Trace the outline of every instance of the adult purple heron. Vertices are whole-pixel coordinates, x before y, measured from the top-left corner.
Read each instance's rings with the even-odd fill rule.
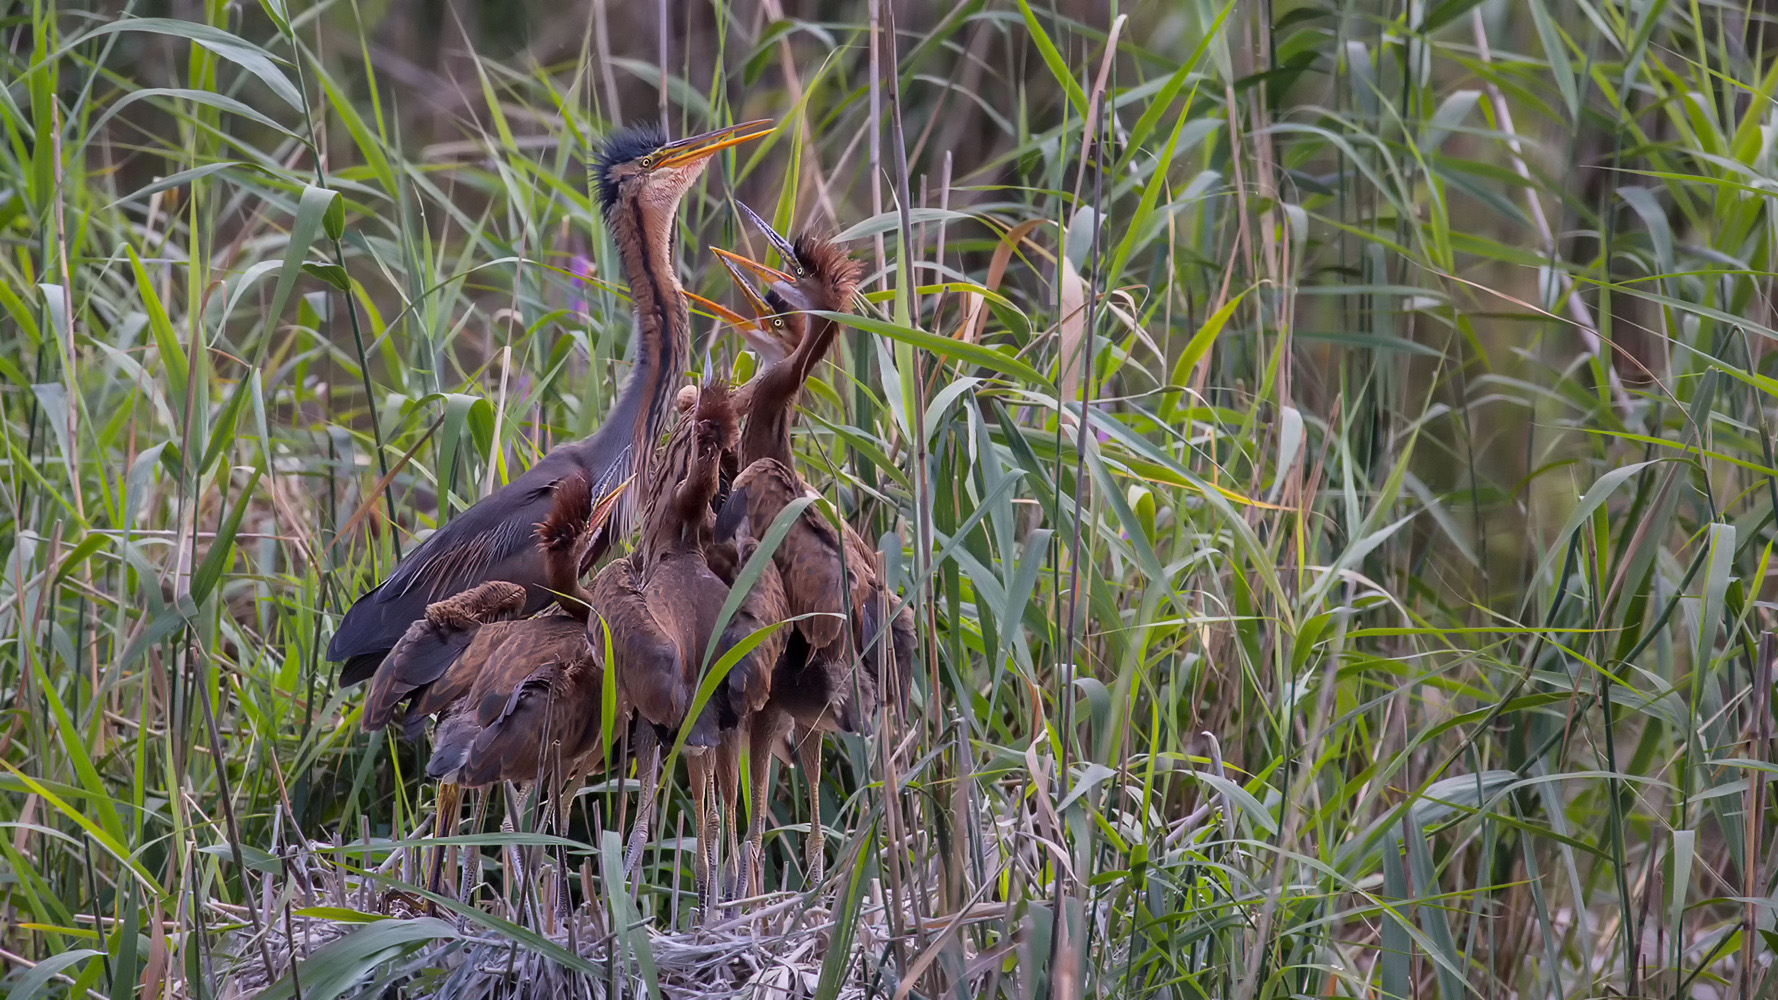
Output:
[[[520,614],[536,612],[553,600],[544,557],[532,534],[550,510],[555,483],[573,476],[586,476],[597,496],[629,477],[640,459],[649,454],[672,417],[672,401],[682,383],[690,345],[689,316],[676,275],[674,237],[680,201],[718,151],[768,134],[775,124],[762,119],[671,142],[656,128],[642,127],[616,132],[605,141],[596,161],[597,197],[621,258],[631,294],[634,366],[604,424],[590,437],[552,449],[530,469],[445,524],[407,555],[388,577],[352,604],[330,641],[328,658],[344,662],[339,683],[348,686],[370,679],[411,624],[423,617],[428,606],[490,581],[503,581],[523,588]],[[627,499],[589,545],[583,569],[628,530],[633,502]]]

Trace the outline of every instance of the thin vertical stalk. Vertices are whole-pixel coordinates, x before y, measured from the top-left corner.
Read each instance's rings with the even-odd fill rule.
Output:
[[[910,181],[902,123],[894,0],[880,0],[879,67],[891,112],[887,120],[894,159],[900,242],[896,288],[909,324],[918,327],[920,318],[911,212]],[[925,894],[926,880],[916,879],[906,869],[906,852],[914,847],[907,837],[908,826],[902,808],[896,762],[889,739],[881,742],[884,768],[886,829],[893,849],[888,856],[892,907],[890,919],[898,967],[906,968],[908,958],[907,929],[900,926],[906,904],[918,903],[912,930],[919,940],[923,918],[933,910]],[[915,354],[914,369],[901,375],[912,382],[912,412],[907,415],[914,437],[910,450],[914,462],[913,497],[915,520],[915,593],[908,596],[924,611],[928,625],[936,619],[926,572],[932,549],[932,489],[925,422],[925,387]],[[929,663],[936,660],[935,634],[930,627],[923,629]],[[910,888],[917,884],[922,889],[917,901],[909,897]]]
[[[1513,168],[1526,183],[1523,188],[1524,201],[1542,245],[1542,249],[1560,289],[1558,295],[1573,321],[1588,354],[1599,360],[1605,372],[1614,402],[1621,412],[1628,412],[1630,399],[1610,357],[1604,354],[1599,329],[1576,284],[1565,268],[1559,266],[1555,236],[1538,194],[1538,188],[1525,157],[1509,104],[1498,86],[1489,77],[1483,77],[1483,85],[1507,143]],[[1481,7],[1471,9],[1471,24],[1478,55],[1485,66],[1493,63],[1492,50],[1483,19]]]
[[[671,0],[657,0],[656,8],[658,17],[657,24],[658,59],[659,66],[658,107],[661,130],[671,136],[667,83],[670,61]]]

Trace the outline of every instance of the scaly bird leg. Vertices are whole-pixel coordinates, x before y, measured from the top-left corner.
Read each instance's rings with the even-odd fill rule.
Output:
[[[750,732],[749,765],[751,814],[746,849],[745,864],[748,896],[757,896],[763,893],[763,837],[768,812],[769,778],[773,748],[783,732],[782,718],[769,710],[754,716]]]
[[[580,770],[567,781],[555,798],[552,820],[553,828],[551,832],[560,838],[567,839],[569,835],[570,812],[573,802],[584,785],[586,774],[584,770]],[[565,924],[573,913],[569,888],[567,847],[559,844],[556,850],[557,858],[556,907],[559,916]]]
[[[523,911],[529,883],[525,850],[517,844],[509,844],[507,853],[508,861],[505,889],[512,912],[515,917]],[[501,825],[502,832],[509,834],[516,832],[518,818],[522,812],[522,803],[529,790],[528,786],[516,786],[511,783],[504,783],[507,809]]]
[[[713,887],[714,811],[712,807],[714,755],[710,750],[687,754],[687,761],[694,809],[695,851],[693,862],[694,884],[701,922],[712,919],[712,905],[716,894]]]
[[[650,837],[661,766],[659,741],[651,724],[639,720],[636,727],[634,749],[641,786],[638,807],[625,855],[625,875],[637,889],[643,851]]]
[[[807,788],[810,802],[809,821],[809,833],[805,842],[806,872],[806,884],[810,889],[818,888],[822,883],[825,871],[824,832],[820,815],[820,790],[822,747],[822,733],[805,730],[797,742],[797,755]]]
[[[479,884],[482,859],[480,847],[466,846],[464,850],[461,868],[458,899],[466,906],[473,905],[473,895]],[[490,798],[489,792],[484,789],[477,792],[477,804],[473,821],[472,834],[479,834],[483,828],[487,806]],[[458,923],[463,924],[464,918],[460,917]]]
[[[744,734],[737,729],[724,734],[717,750],[717,790],[721,803],[724,842],[719,889],[723,902],[730,902],[742,896],[737,817],[739,794],[740,744]]]
[[[461,786],[454,783],[440,782],[436,806],[434,837],[442,838],[454,834],[459,821],[459,813],[461,797]],[[445,845],[433,845],[426,888],[433,893],[439,893],[441,885],[446,851]],[[429,904],[429,909],[436,909]]]

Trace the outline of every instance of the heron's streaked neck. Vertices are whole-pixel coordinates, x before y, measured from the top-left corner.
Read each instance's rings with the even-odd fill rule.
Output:
[[[613,413],[633,419],[640,453],[650,452],[672,416],[671,403],[681,384],[690,348],[689,314],[683,299],[673,260],[673,230],[678,203],[663,207],[645,205],[640,198],[630,197],[620,203],[610,219],[631,292],[637,342],[634,367],[623,387]]]

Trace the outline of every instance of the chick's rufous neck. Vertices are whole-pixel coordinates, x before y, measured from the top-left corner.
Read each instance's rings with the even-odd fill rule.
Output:
[[[824,317],[810,316],[807,333],[788,356],[759,375],[750,395],[748,419],[744,428],[741,445],[741,463],[745,465],[762,458],[773,458],[791,466],[790,425],[803,385],[837,336],[838,324]],[[834,303],[819,302],[811,304],[813,308],[838,311]]]

